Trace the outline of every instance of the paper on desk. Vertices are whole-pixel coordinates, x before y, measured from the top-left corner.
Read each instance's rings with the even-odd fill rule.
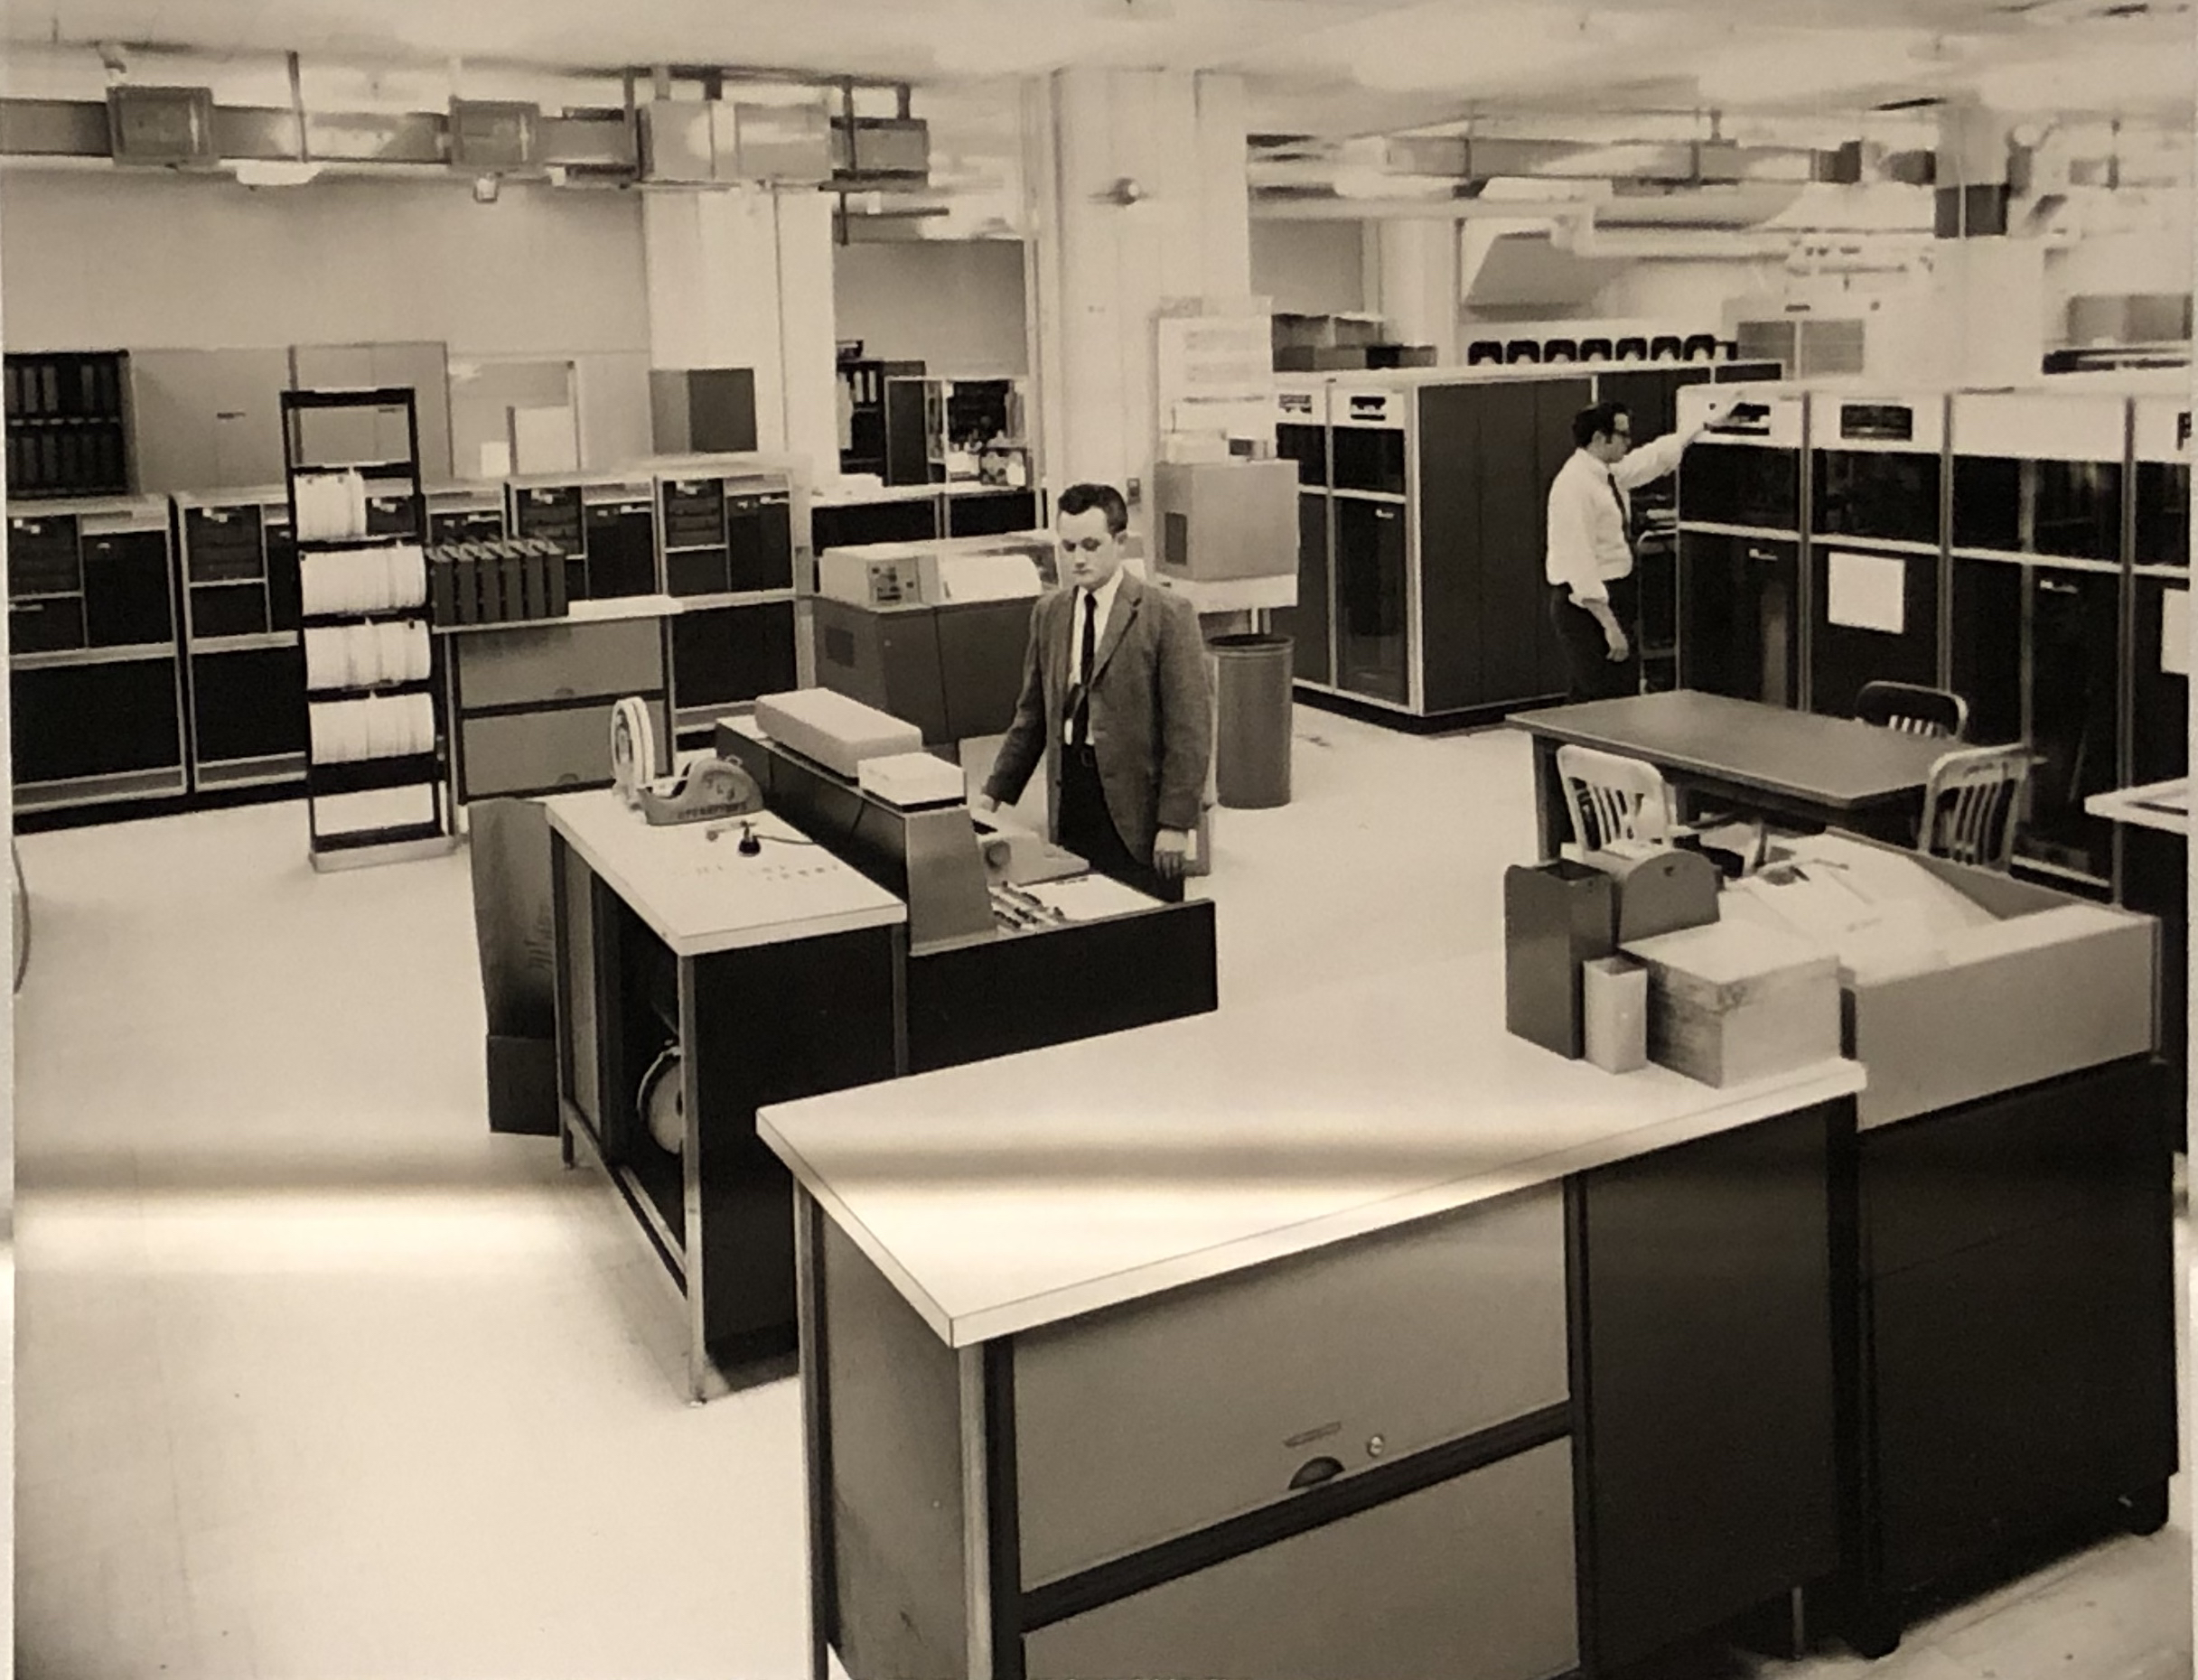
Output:
[[[1088,921],[1157,908],[1158,901],[1107,876],[1096,873],[1065,880],[1028,884],[1022,890],[1072,921]]]
[[[1829,555],[1828,617],[1831,624],[1898,635],[1903,631],[1905,563],[1899,557],[1833,551]]]
[[[2164,674],[2188,677],[2190,651],[2190,630],[2187,590],[2163,591],[2162,601],[2162,639],[2160,667]]]

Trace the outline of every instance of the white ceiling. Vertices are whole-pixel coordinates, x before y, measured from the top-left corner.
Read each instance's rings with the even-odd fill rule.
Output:
[[[1078,64],[1239,70],[1250,79],[1256,129],[1337,135],[1389,130],[1491,112],[1722,111],[1731,117],[1850,117],[1889,100],[1974,92],[2016,114],[2122,116],[2187,124],[2194,98],[2193,0],[2154,0],[2129,17],[2128,0],[1621,0],[1591,8],[1548,0],[650,0],[625,8],[587,0],[0,0],[0,41],[15,49],[109,42],[239,63],[294,51],[313,64],[618,68],[662,62],[782,69],[905,81],[931,89]]]

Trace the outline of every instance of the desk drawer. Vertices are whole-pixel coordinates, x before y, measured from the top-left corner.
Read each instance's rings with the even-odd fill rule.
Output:
[[[660,621],[652,618],[470,632],[452,639],[457,649],[461,705],[467,710],[598,696],[612,698],[661,690],[665,681]]]
[[[1084,1680],[1101,1675],[1231,1675],[1269,1680],[1526,1680],[1571,1672],[1577,1660],[1570,1443],[1560,1440],[1037,1630],[1024,1640],[1028,1680]]]
[[[1435,1220],[1244,1273],[1017,1339],[1014,1363],[1024,1583],[1030,1587],[1291,1498],[1293,1477],[1317,1459],[1336,1460],[1344,1476],[1565,1401],[1568,1392],[1565,1259],[1560,1195],[1552,1186]]]
[[[460,725],[463,799],[610,785],[611,702],[555,710],[466,719]],[[650,702],[652,720],[659,741],[669,739],[661,698]]]

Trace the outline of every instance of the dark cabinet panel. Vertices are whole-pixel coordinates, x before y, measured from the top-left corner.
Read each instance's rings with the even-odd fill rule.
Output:
[[[15,671],[12,673],[14,775],[18,785],[169,768],[182,764],[176,662],[172,658]]]
[[[1009,489],[987,493],[957,495],[946,500],[946,516],[950,537],[993,536],[1035,529],[1041,525],[1035,490]]]
[[[1505,670],[1517,670],[1520,650],[1530,670],[1534,647],[1503,649],[1498,638],[1493,671],[1482,634],[1495,608],[1487,572],[1491,548],[1484,539],[1484,501],[1501,493],[1492,483],[1500,456],[1531,455],[1532,392],[1526,386],[1491,388],[1450,384],[1426,387],[1418,393],[1419,460],[1417,499],[1425,707],[1431,713],[1464,708],[1511,692],[1500,686]],[[1498,506],[1493,517],[1518,510]]]
[[[1939,541],[1941,466],[1940,455],[1899,451],[1819,450],[1814,456],[1813,530],[1821,534],[1935,544]]]
[[[589,598],[603,599],[654,593],[657,587],[653,513],[647,504],[604,503],[584,509]]]
[[[2137,466],[2135,555],[2137,565],[2188,566],[2190,540],[2189,466],[2184,462],[2139,462]]]
[[[296,646],[199,655],[192,662],[192,716],[195,753],[199,764],[304,752],[308,742],[303,649]]]
[[[1336,571],[1338,686],[1348,692],[1403,705],[1408,698],[1406,511],[1402,504],[1340,496],[1335,499],[1335,567]]]
[[[262,584],[251,583],[192,586],[189,596],[191,634],[193,641],[208,638],[262,633],[269,630],[267,593]]]
[[[1293,638],[1294,673],[1298,679],[1325,686],[1333,684],[1333,667],[1331,642],[1330,588],[1329,500],[1324,494],[1301,493],[1298,499],[1299,538],[1296,605],[1275,611],[1271,618],[1277,630]]]
[[[1401,426],[1374,425],[1337,425],[1331,434],[1335,488],[1400,495],[1408,490],[1406,439]]]
[[[1679,537],[1679,669],[1682,686],[1791,707],[1796,703],[1800,629],[1798,552],[1795,544],[1683,530]]]
[[[2110,825],[2081,809],[2086,798],[2118,785],[2117,694],[2120,579],[2111,574],[2040,567],[2030,580],[2031,742],[2039,761],[2033,770],[2031,810],[2020,847],[2025,854],[2104,880],[2110,869]]]
[[[735,593],[793,588],[793,562],[790,502],[783,494],[772,495],[735,495],[727,501],[727,523],[730,549],[729,586]]]
[[[267,578],[269,605],[270,629],[281,630],[300,628],[302,580],[296,550],[287,521],[266,527]]]
[[[2023,728],[2022,669],[2024,591],[2022,569],[2016,565],[1958,557],[1953,560],[1950,607],[1952,651],[1950,686],[1969,705],[1969,741],[1976,744],[2001,744],[2021,739]]]
[[[1693,521],[1787,531],[1800,530],[1800,455],[1797,450],[1719,443],[1688,449],[1680,472],[1678,494],[1681,518]]]
[[[764,604],[682,614],[672,621],[673,678],[677,704],[681,710],[742,704],[763,694],[783,692],[796,686],[793,603],[770,602]]]
[[[89,642],[95,647],[136,646],[171,640],[174,634],[168,541],[164,531],[133,531],[84,537],[82,546],[86,621]]]
[[[934,540],[941,535],[937,499],[927,498],[815,506],[811,514],[811,547],[818,555],[831,548],[879,543]]]

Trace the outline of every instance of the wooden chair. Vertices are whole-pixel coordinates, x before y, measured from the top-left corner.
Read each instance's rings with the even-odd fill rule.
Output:
[[[1676,826],[1669,786],[1654,765],[1637,760],[1567,743],[1557,748],[1556,761],[1576,844],[1584,851],[1601,850],[1618,838],[1669,844]]]
[[[1897,682],[1870,682],[1862,688],[1856,702],[1855,715],[1861,722],[1921,736],[1965,740],[1968,723],[1967,701],[1952,692]]]
[[[2019,745],[1959,749],[1943,755],[1932,765],[1925,789],[1917,851],[1950,861],[2005,871],[2011,859],[2031,767],[2030,751]]]

